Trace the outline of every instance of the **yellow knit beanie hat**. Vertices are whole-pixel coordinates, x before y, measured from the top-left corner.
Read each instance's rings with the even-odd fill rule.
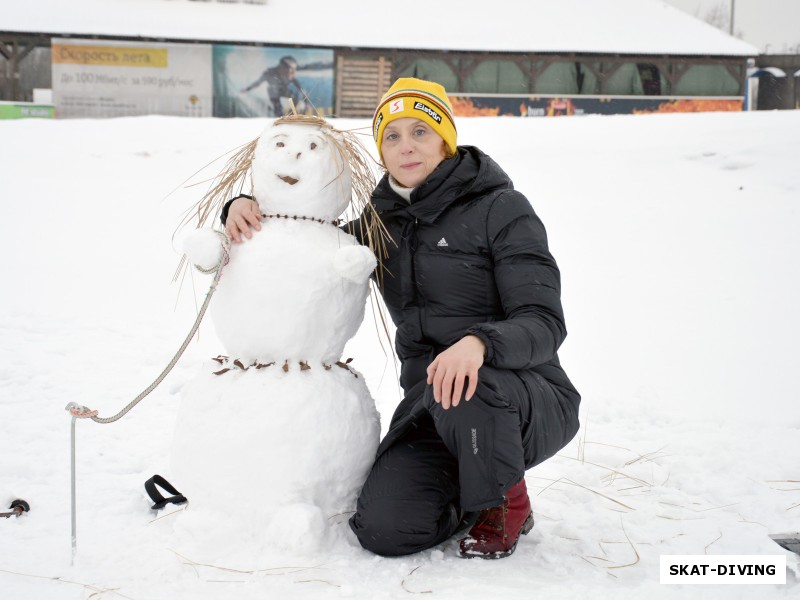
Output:
[[[387,124],[395,119],[410,117],[420,119],[430,126],[445,142],[451,154],[456,154],[456,131],[452,107],[443,86],[437,83],[414,78],[399,78],[389,89],[383,97],[374,114],[373,121],[373,134],[379,153],[382,159],[381,149],[383,132]]]

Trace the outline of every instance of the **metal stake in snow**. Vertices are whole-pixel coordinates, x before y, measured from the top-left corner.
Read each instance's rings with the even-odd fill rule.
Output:
[[[77,417],[73,416],[71,422],[71,546],[72,550],[71,561],[73,565],[77,551],[76,511],[76,480],[75,425]],[[68,404],[67,408],[69,411],[70,407]]]
[[[76,496],[76,430],[75,426],[77,419],[88,418],[100,424],[112,423],[120,419],[156,388],[174,367],[188,346],[198,329],[222,274],[223,267],[228,263],[230,251],[230,239],[222,232],[217,232],[221,236],[223,253],[219,263],[211,269],[204,269],[197,267],[203,273],[214,273],[214,277],[192,328],[181,346],[171,361],[158,377],[141,393],[132,401],[114,416],[107,418],[100,418],[97,411],[71,401],[65,408],[72,416],[71,427],[71,535],[72,557],[73,564],[77,553]]]
[[[91,413],[96,414],[96,411],[92,411],[86,407],[73,402],[66,405],[66,409],[72,415],[71,426],[71,534],[72,562],[74,565],[74,560],[77,553],[76,514],[76,434],[75,424],[79,416],[89,417]]]

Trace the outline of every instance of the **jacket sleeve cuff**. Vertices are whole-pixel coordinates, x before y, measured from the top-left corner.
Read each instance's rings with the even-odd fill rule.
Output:
[[[226,203],[223,208],[220,215],[220,219],[221,223],[224,227],[226,223],[230,206],[234,201],[242,197],[254,200],[253,196],[246,194],[240,194],[233,198]]]
[[[475,325],[466,330],[466,335],[473,335],[479,338],[484,343],[485,349],[484,364],[492,365],[494,358],[494,348],[492,343],[486,332],[481,329],[480,326]]]

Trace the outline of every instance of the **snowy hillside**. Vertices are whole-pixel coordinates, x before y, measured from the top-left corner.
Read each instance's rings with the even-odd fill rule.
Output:
[[[169,476],[169,451],[182,386],[194,376],[201,362],[222,352],[209,320],[167,381],[123,420],[112,425],[78,422],[78,558],[70,565],[69,402],[76,401],[110,417],[150,383],[171,358],[191,326],[210,280],[196,273],[180,288],[170,283],[178,258],[171,236],[183,212],[205,188],[180,185],[216,157],[258,135],[265,121],[162,118],[0,122],[0,189],[4,211],[0,232],[5,262],[0,310],[0,457],[0,509],[18,496],[31,502],[31,513],[0,522],[0,595],[6,600],[104,598],[160,599],[407,598],[420,593],[432,598],[779,598],[800,595],[798,557],[780,549],[766,534],[800,530],[800,351],[800,178],[800,111],[768,113],[718,113],[548,119],[475,118],[459,121],[459,143],[478,145],[503,166],[543,219],[562,274],[564,307],[570,333],[561,352],[562,363],[583,396],[580,434],[561,454],[526,474],[537,525],[510,559],[499,561],[458,560],[453,541],[411,558],[385,559],[361,551],[342,517],[328,553],[252,556],[252,566],[234,571],[225,564],[206,565],[172,552],[170,508],[155,517],[141,486],[154,472]],[[785,586],[661,586],[658,571],[661,554],[784,554],[790,567]],[[400,393],[370,315],[344,353],[367,380],[386,427]],[[254,477],[270,477],[270,461],[291,458],[264,458]],[[367,121],[338,121],[338,127],[368,127]],[[213,175],[220,162],[193,178]]]

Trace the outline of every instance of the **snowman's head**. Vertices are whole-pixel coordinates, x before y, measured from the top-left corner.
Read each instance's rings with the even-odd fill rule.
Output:
[[[337,142],[336,133],[331,127],[307,122],[289,122],[279,120],[262,134],[258,141],[252,161],[252,178],[254,195],[264,213],[304,216],[333,221],[346,209],[350,201],[352,190],[351,169]]]

